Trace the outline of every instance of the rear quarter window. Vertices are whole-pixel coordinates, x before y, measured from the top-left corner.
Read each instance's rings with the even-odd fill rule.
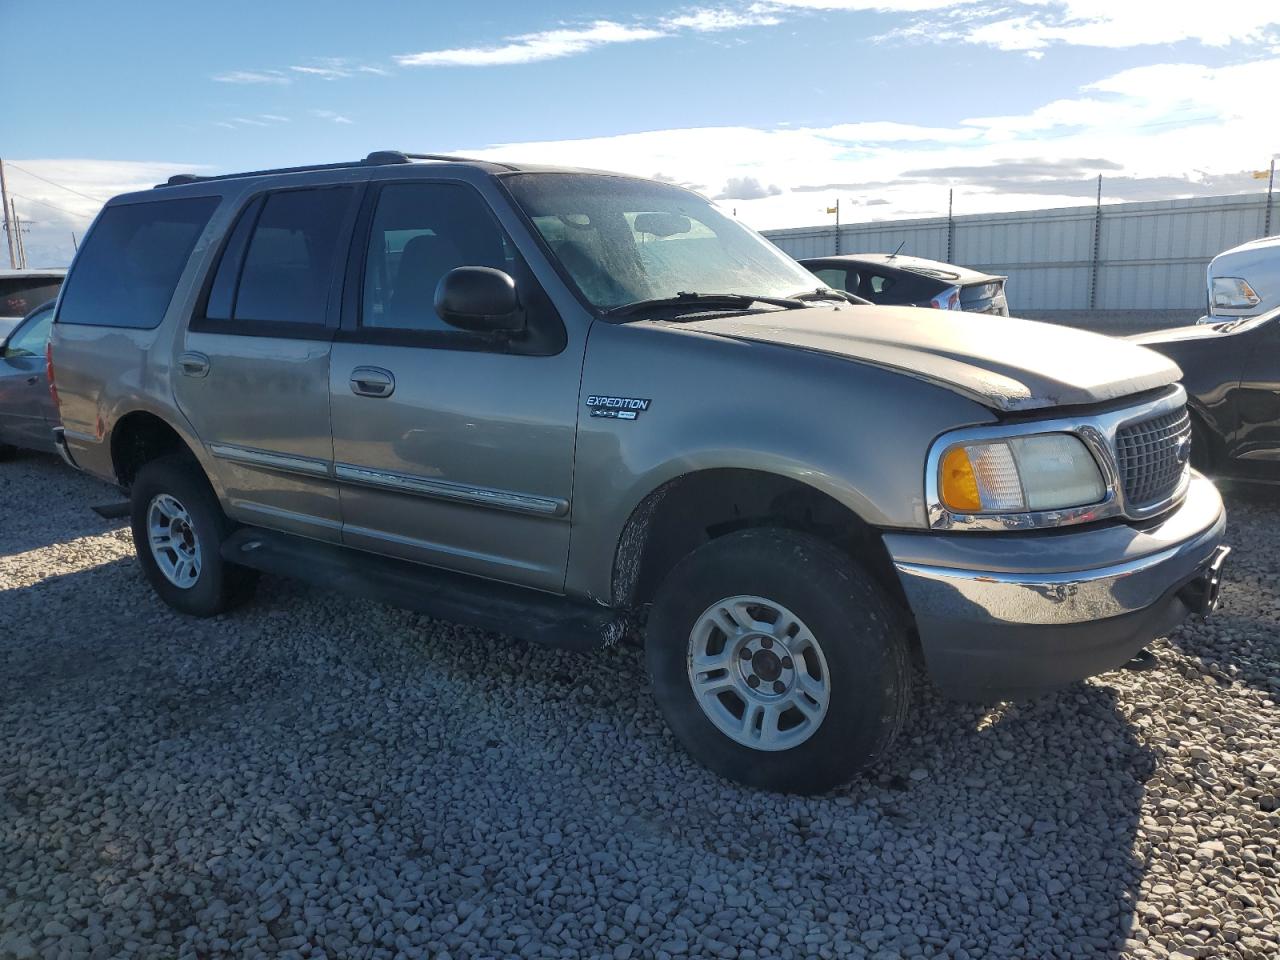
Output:
[[[90,232],[66,282],[57,317],[59,323],[142,329],[154,328],[162,321],[182,272],[199,237],[219,203],[218,197],[196,197],[112,206],[105,209]]]

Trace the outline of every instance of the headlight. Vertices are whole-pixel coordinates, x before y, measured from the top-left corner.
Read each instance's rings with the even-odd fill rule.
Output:
[[[1243,278],[1227,277],[1213,277],[1212,282],[1212,305],[1216,308],[1239,309],[1251,308],[1259,303],[1261,299],[1247,282]]]
[[[1024,437],[959,443],[945,450],[939,462],[938,490],[942,504],[954,514],[1003,514],[1055,510],[1098,503],[1106,497],[1107,488],[1095,459],[1080,439],[1066,433],[1050,433]]]

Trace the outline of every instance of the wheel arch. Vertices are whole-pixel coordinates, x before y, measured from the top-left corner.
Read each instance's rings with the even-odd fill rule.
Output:
[[[683,473],[663,483],[645,495],[628,516],[616,544],[611,579],[612,605],[633,610],[648,603],[665,577],[678,561],[701,545],[729,533],[751,528],[774,527],[813,534],[863,563],[889,593],[905,609],[905,597],[879,532],[848,506],[817,487],[791,476],[748,468],[712,467]]]
[[[119,486],[129,488],[144,464],[163,456],[185,453],[198,463],[197,446],[169,421],[154,412],[143,409],[135,409],[118,418],[113,425],[108,439],[113,473]]]

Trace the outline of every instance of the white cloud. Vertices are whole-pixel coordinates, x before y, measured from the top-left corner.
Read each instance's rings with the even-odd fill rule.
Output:
[[[232,84],[268,84],[285,85],[290,83],[291,79],[281,71],[275,70],[235,70],[214,75],[212,79],[217,82]]]
[[[297,65],[289,67],[290,70],[301,74],[314,76],[329,80],[348,77],[352,74],[346,69]]]
[[[498,45],[433,50],[397,56],[395,61],[404,66],[488,66],[521,64],[555,59],[582,53],[600,46],[654,39],[664,35],[663,31],[648,27],[630,26],[606,20],[599,20],[582,27],[562,28],[515,36]]]
[[[315,118],[329,121],[339,124],[350,124],[354,122],[351,119],[334,111],[325,109],[314,109],[309,112]]]
[[[1234,43],[1250,44],[1274,42],[1280,22],[1280,5],[1273,0],[1220,0],[1209,7],[1179,0],[1018,0],[973,4],[951,0],[930,5],[930,9],[946,10],[942,17],[920,20],[887,36],[946,43],[960,41],[1010,51],[1039,51],[1057,44],[1101,48],[1122,48],[1192,41],[1219,48]],[[912,0],[901,3],[874,4],[879,9],[909,10]]]
[[[256,127],[261,128],[290,122],[289,117],[266,113],[250,117],[241,116],[215,121],[213,125],[228,129],[236,129],[246,127]]]
[[[696,32],[713,32],[757,26],[773,26],[782,22],[781,15],[771,5],[757,3],[743,9],[733,8],[698,8],[688,12],[668,17],[660,21],[661,25],[671,31],[680,30],[690,30]]]
[[[928,127],[881,121],[803,128],[721,127],[659,130],[580,140],[515,143],[457,152],[472,156],[612,169],[694,185],[758,228],[827,223],[824,208],[836,199],[878,218],[945,215],[948,189],[955,188],[957,212],[982,212],[1076,205],[1091,202],[1096,174],[1104,174],[1104,200],[1148,199],[1257,190],[1259,185],[1241,171],[1264,167],[1277,146],[1271,127],[1258,119],[1272,115],[1273,90],[1280,88],[1280,58],[1219,67],[1190,64],[1167,64],[1122,71],[1080,88],[1076,96],[1050,102],[1024,114],[958,118],[950,125]]]
[[[581,25],[565,26],[506,38],[500,43],[419,52],[394,57],[401,66],[498,66],[532,63],[577,55],[603,46],[667,38],[683,32],[708,33],[779,24],[783,21],[773,4],[760,2],[740,7],[696,7],[648,22],[626,24],[608,20],[599,20]]]

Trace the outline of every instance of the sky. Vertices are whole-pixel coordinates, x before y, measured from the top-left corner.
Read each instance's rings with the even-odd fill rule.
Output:
[[[560,3],[444,0],[257,0],[190,6],[154,1],[0,0],[0,35],[12,39],[0,64],[0,153],[32,266],[63,266],[103,200],[181,172],[211,173],[353,159],[382,148],[595,167],[671,180],[695,188],[756,229],[832,223],[826,210],[839,199],[843,222],[945,215],[951,190],[957,214],[1089,204],[1102,174],[1104,203],[1265,190],[1253,176],[1280,153],[1280,2],[1273,0],[1031,0],[736,0]]]

